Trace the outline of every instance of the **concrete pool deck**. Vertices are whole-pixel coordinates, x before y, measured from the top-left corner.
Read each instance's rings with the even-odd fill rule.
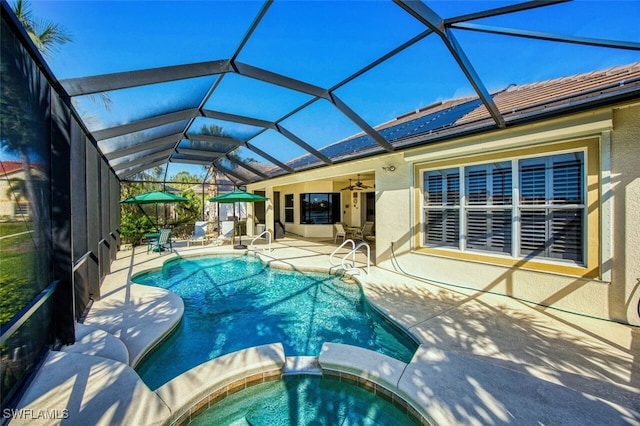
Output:
[[[411,362],[400,367],[390,361],[395,371],[380,371],[383,365],[375,354],[366,357],[356,348],[334,346],[320,358],[332,369],[376,378],[413,404],[419,412],[441,425],[473,424],[623,424],[640,425],[640,328],[571,314],[484,292],[434,283],[372,266],[370,275],[357,275],[368,301],[376,308],[414,336],[420,345]],[[17,408],[28,410],[58,410],[60,419],[38,418],[14,418],[11,424],[164,424],[180,415],[174,403],[168,403],[167,388],[157,393],[145,386],[132,369],[153,347],[180,322],[183,306],[180,298],[164,290],[132,284],[130,276],[147,269],[160,268],[164,262],[176,256],[195,256],[213,253],[242,254],[229,245],[196,247],[176,244],[172,253],[146,253],[146,247],[120,251],[101,287],[103,298],[94,303],[83,327],[79,327],[77,344],[62,351],[50,353]],[[273,266],[326,272],[330,267],[329,256],[336,246],[325,242],[286,238],[274,243],[272,252],[255,251],[263,260]],[[188,400],[192,396],[180,394],[187,389],[178,387],[172,392],[175,398]],[[361,266],[364,258],[358,255]]]

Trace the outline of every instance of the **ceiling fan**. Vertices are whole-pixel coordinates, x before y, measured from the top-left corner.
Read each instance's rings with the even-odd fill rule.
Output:
[[[357,177],[357,181],[353,185],[352,183],[352,179],[349,179],[349,186],[345,187],[340,190],[352,190],[350,191],[356,190],[360,190],[372,188],[373,187],[363,184],[360,180],[360,176],[358,173]]]

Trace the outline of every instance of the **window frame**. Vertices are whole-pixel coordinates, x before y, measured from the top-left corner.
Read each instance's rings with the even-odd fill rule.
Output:
[[[568,211],[581,209],[581,224],[583,228],[580,245],[581,247],[581,260],[574,262],[579,265],[584,266],[586,261],[587,241],[589,237],[587,223],[587,177],[587,151],[585,149],[566,152],[553,153],[534,157],[530,156],[523,158],[517,158],[516,165],[518,166],[517,175],[519,180],[518,185],[519,192],[521,192],[520,183],[521,172],[520,167],[520,163],[530,159],[550,158],[566,154],[582,154],[580,185],[580,199],[583,203],[567,203],[563,204],[555,203],[553,199],[554,184],[553,175],[553,166],[545,165],[545,202],[541,204],[537,203],[525,203],[521,202],[521,196],[518,197],[518,207],[520,212],[525,211],[545,210],[545,214],[548,215],[555,211]],[[519,258],[531,258],[532,256],[522,254],[522,236],[520,235],[522,228],[521,225],[518,229],[517,247],[514,248],[514,253],[517,253]],[[539,257],[542,259],[553,260],[561,262],[566,262],[567,260],[548,255]],[[552,224],[548,219],[545,223],[552,227]],[[547,250],[552,249],[547,246]]]
[[[295,223],[295,197],[293,193],[288,194],[284,194],[284,215],[285,223]]]
[[[299,193],[300,203],[300,225],[331,225],[340,221],[341,194],[338,192],[313,192],[309,193]],[[306,199],[315,196],[327,196],[327,213],[326,222],[316,222],[311,220],[311,211],[307,212],[307,207],[309,204]]]
[[[414,233],[412,252],[417,253],[529,269],[594,278],[598,278],[600,271],[599,255],[600,223],[599,195],[601,178],[600,173],[600,138],[596,136],[564,142],[550,143],[532,147],[527,147],[466,156],[460,155],[455,158],[440,159],[430,162],[414,163],[414,171],[417,184],[414,189],[416,202],[414,206],[414,222],[418,231]],[[583,152],[581,192],[582,198],[582,258],[581,262],[537,256],[519,256],[520,229],[519,214],[517,216],[518,221],[512,221],[512,241],[518,241],[512,247],[511,253],[478,250],[464,246],[464,251],[457,247],[440,247],[427,244],[425,233],[426,226],[424,194],[424,172],[449,168],[458,168],[465,178],[461,180],[461,192],[466,195],[466,179],[465,168],[495,162],[510,161],[512,165],[512,185],[516,191],[512,195],[512,204],[520,200],[519,187],[519,161],[529,158],[543,157],[575,152]],[[464,222],[467,209],[461,208],[461,220],[460,229],[465,230],[463,242],[466,245],[466,226]],[[550,208],[558,208],[557,204],[551,203]],[[460,202],[466,204],[466,199]]]

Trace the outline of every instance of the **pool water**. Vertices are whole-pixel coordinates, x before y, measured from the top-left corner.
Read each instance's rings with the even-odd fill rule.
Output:
[[[211,256],[207,257],[174,260],[166,263],[162,271],[149,272],[134,277],[134,282],[166,288],[183,298],[185,309],[183,319],[175,332],[138,366],[137,371],[151,389],[155,389],[175,377],[204,362],[235,351],[259,345],[282,342],[286,356],[318,356],[324,342],[344,343],[366,348],[391,356],[404,362],[409,362],[418,345],[385,321],[365,303],[360,287],[356,284],[345,282],[335,275],[286,271],[268,267],[258,259],[246,256]]]
[[[239,426],[243,425],[262,426],[301,425],[325,426],[348,425],[394,426],[413,426],[417,424],[412,419],[390,402],[354,385],[335,380],[309,376],[285,376],[282,380],[256,385],[234,394],[216,404],[193,419],[189,426],[215,425],[220,426]]]

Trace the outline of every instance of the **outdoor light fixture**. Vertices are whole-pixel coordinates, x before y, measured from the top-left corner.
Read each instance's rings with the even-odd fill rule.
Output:
[[[354,208],[357,207],[358,195],[358,193],[354,191],[353,194],[353,204]]]
[[[396,169],[397,168],[393,165],[389,165],[391,166],[383,166],[382,169],[386,172],[394,172]]]

